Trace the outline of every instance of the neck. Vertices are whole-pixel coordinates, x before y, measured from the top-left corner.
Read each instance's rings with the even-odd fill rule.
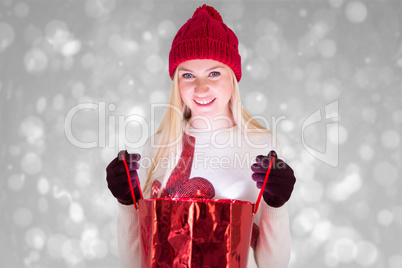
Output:
[[[215,117],[199,116],[192,117],[189,119],[189,123],[193,128],[212,132],[214,131],[226,129],[233,127],[235,125],[234,120],[232,115],[230,113],[230,116],[213,116]]]

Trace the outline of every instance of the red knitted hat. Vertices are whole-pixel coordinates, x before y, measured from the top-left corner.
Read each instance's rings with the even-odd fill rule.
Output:
[[[223,63],[229,66],[234,72],[238,82],[241,78],[241,57],[238,51],[238,39],[232,30],[224,24],[220,14],[213,7],[204,5],[196,9],[193,15],[178,31],[172,43],[172,47],[169,56],[169,74],[173,80],[174,71],[180,63],[188,60],[199,59],[212,59]]]

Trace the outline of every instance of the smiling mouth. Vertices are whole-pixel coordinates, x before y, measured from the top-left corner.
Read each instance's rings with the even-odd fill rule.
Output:
[[[214,98],[212,99],[199,101],[194,99],[195,102],[200,105],[207,105],[213,102],[216,98]]]

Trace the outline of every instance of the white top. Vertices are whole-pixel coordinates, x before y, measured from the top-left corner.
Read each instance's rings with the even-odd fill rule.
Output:
[[[260,192],[252,178],[251,166],[254,162],[257,155],[267,155],[271,150],[275,150],[280,158],[281,152],[279,143],[273,134],[265,132],[242,133],[238,125],[228,129],[211,132],[189,128],[186,133],[195,137],[195,146],[194,157],[190,177],[202,177],[210,181],[215,189],[215,199],[236,199],[255,203]],[[254,222],[260,227],[260,234],[255,251],[251,249],[248,263],[248,267],[261,267],[278,268],[287,267],[290,259],[291,241],[289,226],[289,217],[286,204],[279,208],[269,207],[262,198],[258,212],[254,217]],[[117,230],[118,245],[121,267],[127,268],[140,267],[140,243],[138,215],[133,206],[126,206],[119,203]],[[143,148],[140,162],[139,177],[141,185],[145,185],[146,176],[150,167],[150,158],[155,156],[157,149],[153,142],[157,141],[158,136],[154,134],[147,141]],[[172,162],[166,161],[156,172],[156,176],[161,182],[163,187],[166,183],[170,173],[174,168],[178,160],[180,152]],[[144,198],[150,198],[150,186],[144,194]]]

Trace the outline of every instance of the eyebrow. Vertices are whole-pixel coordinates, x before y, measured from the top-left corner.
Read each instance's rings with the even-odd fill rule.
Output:
[[[215,66],[206,70],[207,71],[213,70],[214,69],[223,68],[223,66],[218,66],[220,65],[216,66]],[[194,72],[192,70],[184,68],[180,68],[179,71],[183,71]]]

